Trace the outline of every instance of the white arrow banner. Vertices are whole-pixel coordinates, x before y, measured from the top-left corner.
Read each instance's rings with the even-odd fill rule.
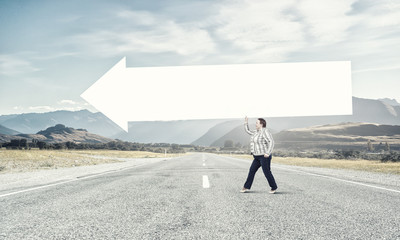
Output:
[[[199,119],[220,119],[252,117],[279,117],[302,116],[343,115],[352,115],[351,65],[350,61],[328,62],[286,63],[227,65],[127,68],[126,67],[126,58],[123,58],[80,96],[113,121],[123,129],[128,132],[128,121],[157,121]]]

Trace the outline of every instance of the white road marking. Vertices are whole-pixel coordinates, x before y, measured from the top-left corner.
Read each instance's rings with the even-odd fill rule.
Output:
[[[391,189],[377,186],[371,185],[349,180],[346,180],[334,177],[322,175],[320,174],[311,173],[299,170],[290,169],[282,167],[279,167],[275,165],[272,167],[275,168],[285,170],[302,173],[305,174],[314,176],[327,178],[330,179],[340,181],[349,183],[363,186],[368,187],[374,188],[382,190],[390,191],[391,192],[400,193],[400,191],[398,190]],[[249,160],[240,159],[231,157],[226,157],[229,158],[234,159],[240,161],[248,163],[251,163],[251,161]]]
[[[203,175],[203,188],[209,188],[210,186],[209,180],[207,175]]]
[[[400,191],[392,189],[381,187],[376,186],[368,184],[366,184],[349,180],[346,180],[334,177],[328,176],[312,173],[307,172],[299,170],[289,169],[281,167],[274,166],[274,168],[276,168],[290,171],[297,172],[298,172],[309,175],[314,176],[322,177],[334,180],[350,183],[363,186],[379,189],[393,192],[400,193]]]
[[[8,193],[0,195],[0,198],[8,196],[26,192],[32,191],[49,187],[55,186],[72,182],[82,180],[99,176],[117,172],[127,170],[133,168],[139,167],[140,166],[148,164],[146,163],[142,164],[141,164],[130,167],[120,168],[122,169],[113,170],[101,173],[91,175],[83,177],[78,177],[74,179],[68,180],[67,181],[50,184],[45,185],[37,187],[30,188],[19,191]]]
[[[50,187],[72,182],[77,181],[82,179],[73,179],[66,181],[57,183],[45,185],[38,187],[30,188],[23,190],[9,193],[1,195],[0,194],[0,198],[21,193],[26,192],[33,191],[39,189]]]

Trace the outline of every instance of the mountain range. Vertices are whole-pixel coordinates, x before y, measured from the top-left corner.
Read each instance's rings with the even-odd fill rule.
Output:
[[[380,145],[381,151],[384,147],[384,144],[388,144],[392,150],[400,150],[400,125],[385,125],[366,123],[341,123],[339,124],[330,124],[305,128],[292,129],[282,131],[274,135],[277,149],[358,149],[366,149],[368,142],[377,146]]]
[[[68,111],[62,110],[58,111],[43,113],[31,113],[7,115],[0,116],[0,125],[14,130],[21,133],[30,134],[38,132],[47,128],[58,124],[62,124],[68,126],[78,129],[86,129],[90,132],[109,137],[122,130],[114,123],[101,113],[93,113],[87,110],[75,111]]]
[[[400,103],[397,102],[396,99],[385,98],[381,99],[377,99],[388,104],[392,106],[400,106]]]
[[[12,135],[16,135],[21,133],[19,132],[14,130],[3,126],[1,124],[0,126],[0,132],[1,134]]]
[[[29,134],[36,133],[55,125],[62,124],[77,129],[87,129],[88,132],[109,138],[135,142],[149,143],[154,142],[163,143],[193,144],[207,146],[222,146],[226,140],[231,140],[244,144],[248,144],[248,136],[243,129],[244,114],[243,118],[239,119],[190,120],[175,121],[129,122],[129,132],[127,133],[121,129],[103,114],[99,112],[93,113],[87,110],[79,111],[59,111],[44,113],[33,113],[6,115],[0,116],[0,134],[14,135],[19,134]],[[270,118],[267,116],[259,116],[267,119],[268,127],[274,135],[282,131],[297,128],[305,128],[318,125],[335,124],[347,122],[365,122],[377,124],[394,125],[400,125],[400,106],[394,99],[384,99],[376,100],[353,97],[353,115],[335,116],[291,117]],[[255,118],[249,119],[250,128],[254,128]]]
[[[268,127],[273,135],[285,130],[297,128],[302,128],[328,124],[336,124],[349,122],[360,123],[370,123],[390,125],[400,125],[400,106],[393,106],[385,101],[368,99],[357,98],[353,97],[353,115],[333,116],[322,116],[302,117],[266,118]],[[244,132],[243,124],[243,120],[237,121],[237,127],[234,128],[221,137],[207,143],[211,146],[222,146],[226,140],[233,140],[234,142],[238,142],[242,144],[248,144],[249,139],[248,135]],[[255,124],[256,119],[249,119],[250,128],[255,128]]]
[[[0,134],[0,142],[8,142],[13,139],[27,139],[30,141],[33,139],[40,141],[51,143],[73,142],[76,143],[106,143],[115,140],[108,138],[102,137],[102,136],[90,133],[84,129],[76,129],[60,124],[54,126],[38,132],[35,134],[26,134],[8,135]]]

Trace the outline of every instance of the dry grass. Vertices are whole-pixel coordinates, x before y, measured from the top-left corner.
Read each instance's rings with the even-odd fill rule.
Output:
[[[291,165],[313,167],[331,168],[338,169],[346,169],[366,171],[373,172],[377,172],[395,174],[400,174],[400,162],[386,162],[384,163],[379,161],[365,160],[360,159],[358,160],[348,160],[326,159],[308,158],[286,157],[273,157],[273,162],[282,164]],[[251,155],[230,155],[230,156],[252,160],[253,159]]]
[[[158,153],[139,151],[124,151],[102,150],[0,150],[0,173],[21,172],[43,169],[55,169],[65,167],[71,167],[87,165],[93,165],[118,162],[122,160],[121,158],[152,158],[165,157],[165,153]],[[167,154],[167,157],[172,157],[177,156],[177,154]]]

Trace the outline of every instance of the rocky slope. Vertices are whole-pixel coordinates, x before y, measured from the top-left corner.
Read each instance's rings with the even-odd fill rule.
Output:
[[[46,130],[40,131],[36,134],[18,134],[17,136],[29,139],[36,139],[40,141],[43,141],[51,143],[69,142],[80,143],[104,143],[109,142],[114,140],[109,138],[98,135],[90,133],[84,129],[77,129],[71,128],[61,124],[55,125],[57,126],[47,128]]]

